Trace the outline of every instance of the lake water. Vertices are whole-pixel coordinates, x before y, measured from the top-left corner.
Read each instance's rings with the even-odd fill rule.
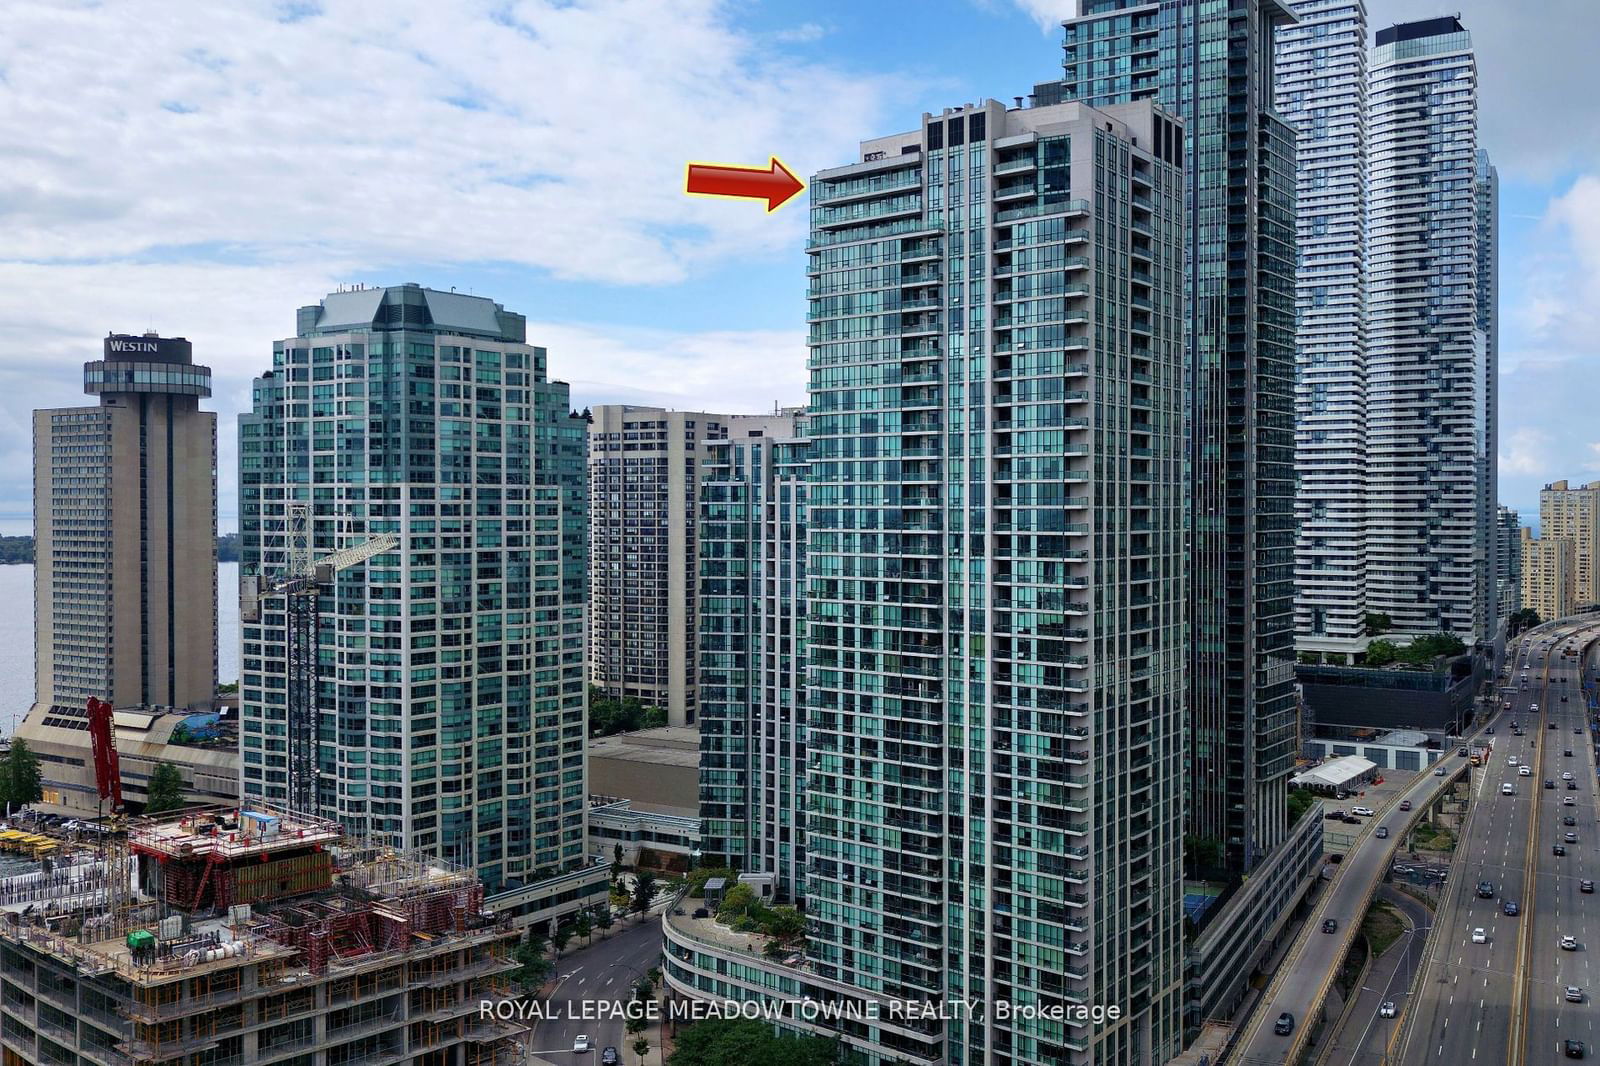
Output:
[[[12,727],[11,717],[25,714],[34,700],[34,640],[32,607],[34,572],[33,565],[0,565],[0,668],[0,730],[8,735]],[[219,680],[223,682],[237,681],[239,677],[238,563],[220,563],[218,567],[219,624],[218,635]]]

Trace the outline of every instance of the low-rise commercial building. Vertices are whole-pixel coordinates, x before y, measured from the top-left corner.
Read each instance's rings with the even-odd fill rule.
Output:
[[[1337,794],[1350,791],[1374,780],[1378,775],[1377,764],[1367,759],[1355,756],[1345,756],[1332,759],[1297,775],[1291,779],[1292,786],[1326,794]]]

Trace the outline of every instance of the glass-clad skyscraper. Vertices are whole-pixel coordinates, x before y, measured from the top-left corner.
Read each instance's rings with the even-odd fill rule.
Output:
[[[804,414],[793,410],[767,417],[738,418],[738,433],[709,443],[700,489],[699,519],[700,791],[703,852],[708,861],[771,877],[776,898],[794,902],[805,895],[806,538],[808,451]]]
[[[1287,827],[1287,781],[1296,752],[1293,677],[1295,230],[1296,171],[1293,128],[1273,108],[1274,30],[1294,17],[1278,0],[1082,0],[1079,17],[1066,21],[1064,81],[1037,87],[1038,100],[1077,99],[1096,105],[1149,98],[1180,118],[1189,134],[1186,164],[1186,345],[1189,505],[1189,833],[1221,847],[1229,868],[1248,871],[1283,837]]]
[[[955,1064],[1162,1063],[1180,1049],[1182,714],[1186,659],[1183,620],[1182,129],[1152,104],[1010,108],[990,102],[926,117],[915,131],[864,142],[860,161],[816,175],[811,185],[807,829],[808,969],[819,977],[893,1001],[981,1000],[989,1009],[929,1027],[924,1044],[884,1043],[882,1053]],[[1107,1025],[1051,1018],[1049,1011],[1096,1003],[1122,1003],[1127,1016]],[[1043,1010],[1032,1016],[999,1012],[1001,1003]]]
[[[274,343],[272,368],[254,381],[252,411],[240,418],[241,565],[245,581],[267,588],[289,570],[294,505],[306,505],[312,559],[392,533],[399,546],[329,576],[318,602],[316,808],[357,831],[477,867],[491,892],[528,884],[582,863],[584,842],[584,617],[586,528],[583,420],[569,415],[567,384],[547,380],[545,350],[525,343],[525,320],[488,299],[406,285],[340,291],[299,310],[295,336]],[[288,621],[282,596],[245,595],[241,698],[243,795],[283,803],[288,799]]]
[[[1478,150],[1476,65],[1470,35],[1456,18],[1444,17],[1380,29],[1369,65],[1370,128],[1368,366],[1369,486],[1368,609],[1390,617],[1394,634],[1413,637],[1448,631],[1471,643],[1489,635],[1494,496],[1489,487],[1494,451],[1492,351],[1488,340],[1495,317],[1493,293],[1483,291],[1494,257],[1480,246],[1492,231],[1495,213],[1492,169]]]

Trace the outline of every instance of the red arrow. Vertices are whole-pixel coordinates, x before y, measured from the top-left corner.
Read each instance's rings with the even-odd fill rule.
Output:
[[[686,193],[698,195],[766,199],[769,214],[804,189],[805,185],[776,157],[771,157],[769,167],[690,163],[687,167]]]

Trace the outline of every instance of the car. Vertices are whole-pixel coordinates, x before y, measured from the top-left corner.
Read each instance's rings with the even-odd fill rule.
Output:
[[[1373,809],[1363,806],[1355,806],[1351,808],[1351,813],[1358,816],[1371,816],[1375,813]]]
[[[1561,702],[1568,702],[1568,697],[1565,693],[1561,697]]]
[[[1553,845],[1552,846],[1552,854],[1555,856],[1565,856],[1566,850],[1563,844],[1558,843]]]
[[[1325,919],[1322,923],[1322,933],[1334,933],[1337,929],[1337,923],[1336,919],[1330,917]]]
[[[1592,894],[1595,890],[1594,885],[1594,881],[1590,879],[1582,879],[1579,883],[1579,892],[1587,894]]]
[[[1388,1019],[1396,1017],[1396,1006],[1394,1002],[1390,1001],[1385,1001],[1380,1005],[1378,1017]]]
[[[1408,812],[1412,810],[1412,804],[1410,800],[1402,800],[1399,806],[1399,810],[1402,812]]]
[[[602,1051],[600,1060],[601,1066],[620,1066],[621,1062],[620,1055],[617,1049],[613,1046],[607,1046]]]
[[[1515,787],[1510,783],[1503,783],[1501,787],[1501,794],[1509,796],[1515,794]]]
[[[1577,834],[1574,832],[1568,832],[1564,834],[1564,843],[1577,843]]]
[[[1277,1035],[1289,1035],[1293,1030],[1295,1022],[1293,1015],[1289,1012],[1285,1011],[1280,1014],[1274,1025],[1274,1033]]]
[[[1580,1059],[1584,1058],[1585,1052],[1585,1046],[1582,1041],[1573,1039],[1567,1039],[1563,1041],[1564,1055],[1569,1058]]]
[[[1566,781],[1566,786],[1567,790],[1577,790],[1577,785],[1575,780],[1570,779]]]
[[[1575,826],[1576,822],[1575,817],[1571,815],[1565,815],[1563,818],[1563,826]]]
[[[1484,730],[1486,735],[1494,735],[1495,731],[1493,727],[1489,727]]]
[[[1361,824],[1361,819],[1351,814],[1345,814],[1341,820],[1347,824]]]
[[[1339,810],[1335,810],[1328,813],[1325,817],[1328,820],[1342,820],[1345,816],[1343,811]]]
[[[1553,722],[1548,724],[1548,729],[1553,730],[1557,729],[1557,724]]]
[[[1375,832],[1375,837],[1378,839],[1387,839],[1389,835],[1389,831],[1387,826],[1379,826]]]
[[[1507,916],[1517,916],[1519,913],[1519,906],[1515,901],[1507,900],[1503,904],[1503,913]]]
[[[1574,806],[1574,801],[1572,797],[1562,797],[1562,806]]]
[[[1485,929],[1481,927],[1473,928],[1471,936],[1471,940],[1473,944],[1486,944],[1488,938]]]
[[[1581,727],[1574,727],[1573,732],[1576,735],[1581,735],[1582,731]]]
[[[1544,784],[1545,789],[1555,789],[1555,783],[1553,779],[1545,779]]]
[[[1445,767],[1441,766],[1436,768],[1433,772],[1434,776],[1445,776],[1446,774]]]
[[[694,910],[692,917],[699,919],[710,918],[710,913],[709,908],[701,907]]]
[[[1530,712],[1537,713],[1539,709],[1538,703],[1530,703]]]
[[[1564,998],[1566,1002],[1579,1003],[1583,1002],[1583,990],[1577,986],[1566,986],[1564,990]]]
[[[1532,768],[1529,766],[1524,765],[1524,766],[1519,767],[1519,776],[1532,776]]]
[[[1508,765],[1514,767],[1518,765],[1518,759],[1514,754],[1508,758]]]
[[[1564,757],[1569,757],[1569,758],[1573,756],[1573,752],[1571,748],[1567,749],[1564,749],[1563,754]]]
[[[1575,937],[1570,935],[1565,935],[1560,938],[1559,946],[1562,950],[1575,951],[1578,947],[1578,943]]]
[[[1457,753],[1459,757],[1465,757],[1470,753],[1467,747],[1463,746],[1458,748],[1458,753]]]
[[[592,1044],[591,1039],[588,1035],[580,1034],[575,1038],[572,1048],[573,1053],[586,1053],[592,1051]]]
[[[1561,776],[1564,781],[1574,781],[1574,776],[1571,771],[1563,771]]]

